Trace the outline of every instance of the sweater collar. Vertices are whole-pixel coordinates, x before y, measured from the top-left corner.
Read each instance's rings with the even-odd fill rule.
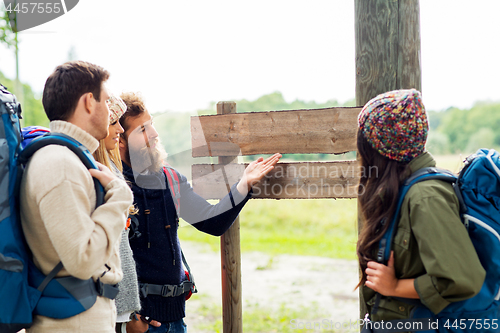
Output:
[[[91,152],[89,153],[94,153],[97,149],[99,145],[99,141],[87,132],[79,127],[69,122],[57,120],[51,121],[49,126],[51,131],[52,132],[65,134],[71,137],[79,142],[87,148]]]

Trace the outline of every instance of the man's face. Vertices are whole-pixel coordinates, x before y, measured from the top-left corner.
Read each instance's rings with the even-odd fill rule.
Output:
[[[134,118],[128,118],[127,120],[129,127],[125,134],[128,139],[129,151],[137,151],[147,147],[155,146],[155,142],[158,136],[157,132],[153,125],[153,120],[151,116],[147,110],[139,116]]]
[[[96,105],[95,107],[95,111],[90,121],[92,124],[95,131],[95,136],[97,140],[100,140],[106,138],[108,134],[109,118],[109,109],[106,102],[110,97],[104,82],[101,87],[100,97],[100,101],[95,100]]]
[[[158,133],[153,125],[153,120],[150,114],[146,111],[137,117],[127,119],[128,129],[125,133],[125,137],[127,138],[128,154],[128,158],[134,172],[141,173],[147,170],[154,172],[158,172],[166,159],[166,154],[159,141]]]

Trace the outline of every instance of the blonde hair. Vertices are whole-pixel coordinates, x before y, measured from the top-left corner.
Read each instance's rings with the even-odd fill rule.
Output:
[[[123,168],[122,164],[118,145],[113,149],[108,151],[105,147],[104,139],[99,141],[99,146],[93,155],[95,160],[107,166],[110,170],[114,171],[113,170],[112,162],[121,173],[123,172]]]
[[[111,170],[113,170],[110,160],[108,151],[106,150],[104,139],[100,140],[99,145],[97,149],[93,154],[93,156],[97,162],[99,162],[103,164]]]
[[[112,165],[112,162],[121,174],[123,172],[123,168],[119,150],[119,144],[113,149],[108,151],[105,146],[105,142],[103,138],[99,143],[99,147],[97,149],[93,154],[95,160],[103,164],[107,167],[114,173],[115,169]],[[134,215],[138,213],[138,209],[133,205],[129,206],[129,214]]]

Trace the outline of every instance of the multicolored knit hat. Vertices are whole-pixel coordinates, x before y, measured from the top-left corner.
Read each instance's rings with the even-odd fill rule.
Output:
[[[110,116],[109,121],[110,124],[113,124],[115,122],[123,115],[127,108],[126,105],[122,99],[110,93],[110,97],[106,102],[110,111],[109,116]]]
[[[379,153],[387,158],[401,162],[409,162],[424,151],[428,132],[428,121],[426,112],[422,101],[420,92],[414,89],[408,90],[397,90],[384,93],[379,95],[368,102],[363,108],[358,117],[358,127],[372,147]]]

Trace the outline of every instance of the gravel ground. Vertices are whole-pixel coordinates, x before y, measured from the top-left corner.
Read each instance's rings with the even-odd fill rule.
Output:
[[[312,306],[327,317],[323,318],[335,322],[355,321],[359,317],[358,300],[358,292],[353,290],[358,280],[357,261],[304,256],[281,255],[272,257],[263,253],[254,252],[242,254],[243,311],[249,307],[259,306],[273,311],[284,304],[288,307],[299,310],[304,307]],[[186,322],[191,328],[204,319],[198,315],[196,309],[204,302],[221,305],[220,260],[220,253],[211,251],[208,247],[196,243],[182,242],[183,250],[194,274],[199,293],[187,302],[187,313]],[[316,318],[300,318],[305,321]]]

